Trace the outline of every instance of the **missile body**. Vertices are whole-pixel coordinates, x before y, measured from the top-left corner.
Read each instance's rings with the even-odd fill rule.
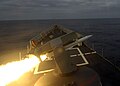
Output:
[[[70,48],[76,45],[80,45],[80,43],[81,43],[91,37],[92,37],[92,35],[89,35],[85,36],[81,38],[70,44],[64,47],[66,49]]]

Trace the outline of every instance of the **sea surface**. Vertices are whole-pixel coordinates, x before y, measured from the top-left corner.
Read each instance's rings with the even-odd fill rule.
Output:
[[[99,54],[103,56],[109,60],[115,65],[119,66],[120,68],[120,19],[55,19],[51,20],[24,20],[0,21],[0,64],[4,64],[11,61],[15,60],[19,60],[19,54],[17,53],[22,52],[24,54],[21,55],[24,55],[25,52],[26,54],[26,46],[31,38],[48,28],[55,24],[61,25],[64,27],[71,29],[80,33],[84,35],[93,35],[87,42],[89,46],[95,49]]]

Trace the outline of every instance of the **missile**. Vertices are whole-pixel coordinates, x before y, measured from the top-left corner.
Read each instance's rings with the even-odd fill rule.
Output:
[[[91,37],[92,37],[92,35],[88,35],[83,37],[79,39],[78,39],[74,42],[70,44],[65,46],[64,48],[67,49],[72,47],[76,45],[79,45],[80,47],[80,43],[81,43]]]

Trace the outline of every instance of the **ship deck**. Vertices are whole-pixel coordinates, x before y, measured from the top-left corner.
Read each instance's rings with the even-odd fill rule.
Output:
[[[81,71],[82,68],[82,71],[84,67],[87,67],[93,70],[99,75],[102,85],[103,86],[118,86],[120,85],[119,80],[120,82],[120,73],[119,69],[106,59],[100,55],[95,51],[91,48],[90,48],[85,44],[83,42],[82,46],[79,46],[77,45],[72,48],[67,50],[67,52],[71,58],[74,63],[76,63],[76,67],[77,65]],[[53,65],[55,64],[51,62],[48,66],[51,66],[48,68],[52,67],[56,67]],[[42,65],[41,63],[41,67],[44,67]],[[40,70],[38,69],[38,71],[42,71]],[[39,68],[41,69],[43,68]]]
[[[82,43],[82,46],[77,46],[79,45],[74,46],[72,49],[68,50],[67,51],[70,56],[70,57],[74,57],[78,59],[76,59],[72,58],[72,60],[76,62],[77,66],[87,66],[89,68],[93,69],[100,77],[102,84],[102,86],[120,86],[120,82],[119,84],[120,78],[119,79],[120,75],[120,69],[118,68],[105,58],[103,57],[94,50],[90,48],[84,43]],[[55,32],[54,30],[54,35],[52,31],[49,33],[47,33],[47,36],[43,37],[45,38],[40,41],[44,41],[42,42],[46,43],[51,40],[55,38],[63,35],[67,33],[65,33],[60,31],[61,33],[58,34],[59,31],[57,31],[58,29]],[[49,38],[51,34],[55,36],[51,39],[52,38]]]
[[[120,84],[119,82],[120,80],[119,76],[120,78],[120,73],[119,68],[118,68],[110,62],[108,60],[97,53],[92,49],[87,46],[87,45],[83,43],[83,45],[79,47],[79,48],[89,63],[90,64],[86,65],[87,67],[91,68],[97,72],[101,79],[103,86],[119,86]]]

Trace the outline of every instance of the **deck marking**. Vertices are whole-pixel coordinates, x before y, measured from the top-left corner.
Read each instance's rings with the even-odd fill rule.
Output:
[[[84,55],[79,48],[77,48],[81,56],[85,62],[86,63],[78,64],[76,65],[79,66],[89,64],[87,60]]]
[[[76,66],[80,66],[89,64],[89,63],[85,57],[84,55],[79,48],[69,48],[65,50],[72,50],[77,49],[79,53],[79,54],[70,55],[71,58],[72,56],[72,58],[77,56],[81,56],[84,61],[84,63],[78,64],[76,64]]]
[[[43,71],[38,71],[39,69],[39,64],[35,67],[34,74],[38,74],[43,73],[54,71],[54,69],[50,69]]]
[[[84,55],[95,54],[97,52],[95,51],[93,52],[84,53]]]
[[[70,55],[70,57],[76,57],[78,55]]]

